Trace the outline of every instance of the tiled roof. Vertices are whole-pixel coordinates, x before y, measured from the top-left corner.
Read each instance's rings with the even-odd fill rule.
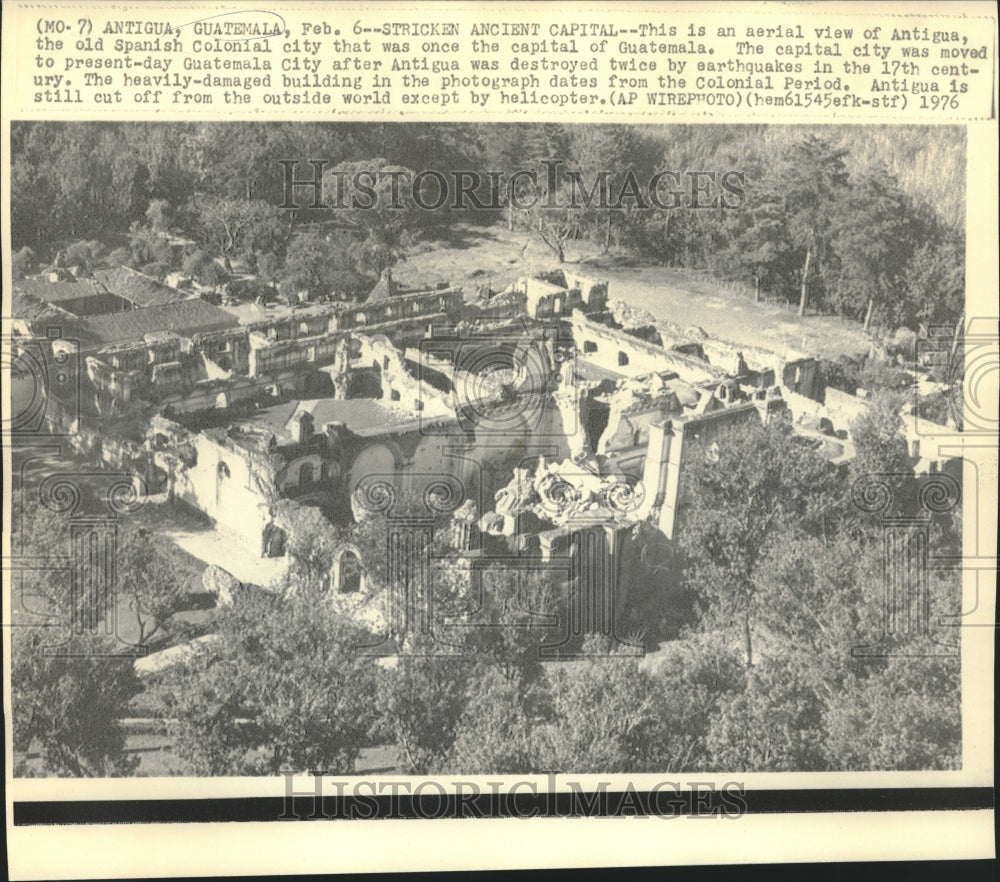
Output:
[[[365,303],[374,303],[386,300],[395,294],[392,282],[390,278],[383,274],[366,299]]]
[[[45,326],[67,328],[75,321],[74,317],[59,307],[27,294],[15,284],[12,300],[12,314],[15,318],[25,320],[33,328],[33,332],[45,336]]]
[[[94,270],[94,278],[110,292],[129,301],[138,307],[158,306],[187,299],[189,294],[163,284],[151,277],[125,266],[120,266],[107,269]]]
[[[94,270],[94,278],[71,281],[52,282],[40,279],[28,279],[15,282],[15,290],[38,301],[58,305],[77,316],[93,316],[124,311],[134,307],[148,307],[162,305],[187,299],[189,294],[162,284],[150,277],[123,265],[115,268]]]
[[[29,318],[27,313],[35,310],[28,306],[29,302],[55,307],[75,316],[93,316],[123,311],[133,308],[129,302],[107,291],[93,280],[86,279],[76,282],[51,282],[40,280],[24,280],[16,282],[14,286],[14,300],[15,306],[20,302],[21,310],[14,313],[21,318]]]
[[[238,321],[225,311],[199,299],[192,299],[124,312],[84,318],[79,320],[76,329],[83,344],[100,346],[141,341],[146,334],[162,331],[172,331],[187,338],[194,333],[219,330],[238,326]]]
[[[48,303],[58,303],[62,301],[76,300],[103,295],[103,291],[96,281],[92,279],[84,279],[72,282],[64,281],[58,282],[36,279],[25,279],[14,282],[14,288],[40,301]]]

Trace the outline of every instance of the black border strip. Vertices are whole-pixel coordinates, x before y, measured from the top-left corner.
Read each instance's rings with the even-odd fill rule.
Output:
[[[987,787],[794,790],[703,790],[699,792],[670,790],[591,793],[483,793],[458,797],[425,787],[417,796],[401,792],[402,784],[396,781],[397,795],[323,796],[319,804],[312,794],[299,792],[292,801],[282,797],[261,797],[187,800],[21,801],[13,802],[13,826],[112,824],[259,822],[286,820],[347,820],[411,818],[606,817],[637,815],[737,818],[744,814],[767,814],[893,811],[959,811],[994,809],[994,791]]]

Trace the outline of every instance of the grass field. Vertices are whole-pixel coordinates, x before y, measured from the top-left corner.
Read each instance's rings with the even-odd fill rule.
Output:
[[[759,303],[694,272],[633,262],[614,254],[602,254],[587,243],[568,243],[566,264],[589,275],[609,279],[609,295],[650,312],[657,318],[686,327],[699,326],[713,337],[783,352],[790,349],[820,357],[833,358],[842,354],[856,355],[868,352],[870,345],[859,324],[831,316],[808,315],[800,319],[795,310],[782,305]],[[393,271],[396,280],[407,286],[432,285],[445,280],[465,288],[467,297],[473,295],[478,285],[488,285],[497,292],[519,277],[557,268],[556,256],[537,238],[521,230],[509,231],[501,222],[491,227],[459,226],[445,238],[420,242]]]

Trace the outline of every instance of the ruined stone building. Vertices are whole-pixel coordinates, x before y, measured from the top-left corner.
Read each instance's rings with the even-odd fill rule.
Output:
[[[362,303],[331,302],[284,308],[218,307],[120,268],[76,282],[29,280],[15,288],[17,346],[45,367],[46,418],[72,434],[78,449],[141,477],[142,492],[177,499],[204,513],[220,531],[259,556],[283,555],[302,505],[320,509],[332,524],[346,525],[391,510],[391,499],[412,496],[451,516],[450,547],[470,568],[494,560],[554,568],[574,587],[574,614],[565,638],[591,631],[615,635],[616,614],[634,586],[653,580],[684,526],[684,468],[727,427],[783,420],[831,463],[845,463],[852,455],[848,427],[866,403],[818,386],[816,361],[804,355],[733,346],[696,330],[629,320],[621,305],[608,300],[608,284],[562,269],[541,277],[520,279],[504,292],[466,303],[461,288],[403,289],[387,271]],[[331,589],[360,616],[366,603],[363,589],[395,590],[369,584],[357,549],[341,548],[330,572]],[[427,526],[410,525],[424,549]]]

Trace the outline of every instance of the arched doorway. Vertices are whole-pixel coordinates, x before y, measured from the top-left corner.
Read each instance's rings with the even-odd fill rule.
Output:
[[[286,541],[286,534],[284,530],[273,523],[269,523],[264,528],[262,538],[262,556],[268,558],[282,557],[285,553]]]
[[[335,555],[331,571],[331,587],[334,592],[341,593],[354,593],[363,591],[365,586],[364,569],[359,550],[355,546],[350,545],[342,547]]]
[[[354,508],[355,492],[363,481],[366,486],[374,483],[382,485],[387,483],[399,487],[398,461],[395,452],[386,444],[379,442],[370,445],[362,450],[355,459],[348,472],[347,486],[348,494]],[[355,510],[355,517],[364,515],[360,512]]]

